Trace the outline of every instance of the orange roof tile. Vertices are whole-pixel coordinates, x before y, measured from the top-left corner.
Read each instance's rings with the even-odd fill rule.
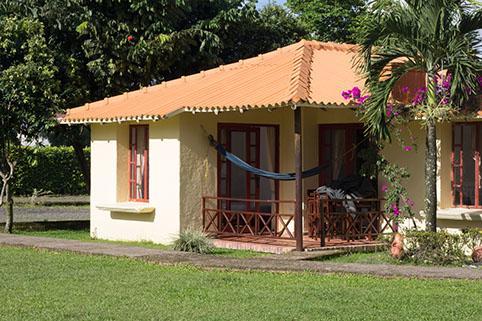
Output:
[[[290,104],[335,105],[344,105],[348,103],[341,96],[342,91],[353,86],[363,87],[363,80],[353,71],[353,58],[356,54],[356,47],[351,45],[302,40],[297,43],[263,55],[188,76],[84,105],[84,106],[68,110],[60,119],[61,123],[84,122],[106,122],[165,118],[181,112],[243,110],[256,108],[286,106]]]

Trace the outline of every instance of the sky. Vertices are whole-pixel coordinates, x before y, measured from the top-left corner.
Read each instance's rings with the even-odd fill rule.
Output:
[[[271,1],[271,2],[280,3],[278,4],[283,4],[287,1],[285,0],[258,0],[258,7],[261,7],[265,5]]]

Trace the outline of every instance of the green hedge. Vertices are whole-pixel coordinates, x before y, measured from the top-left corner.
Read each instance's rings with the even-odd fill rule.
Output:
[[[72,147],[23,147],[16,151],[16,156],[17,164],[14,176],[13,189],[15,195],[31,195],[35,189],[39,191],[47,191],[57,195],[74,195],[87,194],[87,189],[79,165]],[[90,162],[90,149],[85,148],[86,159]]]

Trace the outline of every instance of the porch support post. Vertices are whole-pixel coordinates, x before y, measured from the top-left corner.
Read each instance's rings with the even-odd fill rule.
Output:
[[[302,183],[302,129],[301,108],[299,107],[293,106],[294,110],[294,133],[295,155],[295,187],[296,193],[295,216],[294,224],[295,229],[296,247],[296,251],[303,251],[303,230],[302,207],[303,196]]]

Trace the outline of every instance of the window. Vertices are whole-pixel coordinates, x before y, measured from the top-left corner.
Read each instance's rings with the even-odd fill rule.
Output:
[[[147,125],[134,125],[130,126],[129,133],[130,135],[129,152],[129,201],[148,201],[148,186],[149,182],[148,177],[148,155],[149,133]]]
[[[274,172],[279,172],[279,129],[277,125],[237,124],[219,124],[218,130],[219,136],[219,142],[229,151],[255,167]],[[278,182],[273,180],[254,175],[233,165],[223,157],[218,156],[218,193],[220,197],[225,197],[239,199],[272,200],[278,199]],[[230,209],[241,209],[246,210],[249,208],[253,209],[260,204],[252,202],[240,203],[231,202],[230,204],[224,204]],[[267,212],[272,212],[270,206],[262,203],[260,211]]]
[[[322,168],[319,178],[319,182],[320,186],[330,184],[334,181],[352,175],[358,175],[362,162],[360,158],[360,151],[368,146],[369,142],[365,138],[363,128],[361,124],[341,124],[339,125],[319,125],[319,163]]]
[[[480,173],[481,167],[481,159],[480,155],[482,151],[482,142],[480,138],[482,135],[482,124],[478,123],[456,123],[453,127],[452,173],[452,183],[453,205],[459,207],[475,207],[480,208],[482,205],[482,198],[481,177]]]

